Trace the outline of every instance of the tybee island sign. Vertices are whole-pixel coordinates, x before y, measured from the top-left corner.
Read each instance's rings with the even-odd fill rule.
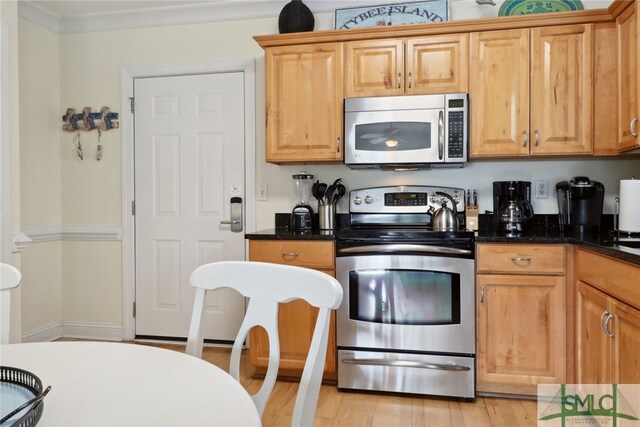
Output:
[[[344,29],[408,24],[435,22],[442,22],[448,20],[448,0],[431,0],[418,2],[399,3],[366,7],[342,9],[335,10],[335,29]]]

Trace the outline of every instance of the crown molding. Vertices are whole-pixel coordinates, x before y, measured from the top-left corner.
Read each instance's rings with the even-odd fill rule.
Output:
[[[19,16],[52,32],[56,33],[60,33],[60,17],[53,13],[28,0],[18,1],[18,12]]]
[[[106,31],[150,27],[258,19],[277,17],[287,1],[259,0],[218,0],[207,3],[179,5],[101,13],[70,16],[59,16],[45,9],[29,0],[19,0],[18,5],[19,16],[43,27],[53,32],[61,34]],[[314,14],[333,12],[337,9],[388,3],[388,0],[308,0],[304,2]]]

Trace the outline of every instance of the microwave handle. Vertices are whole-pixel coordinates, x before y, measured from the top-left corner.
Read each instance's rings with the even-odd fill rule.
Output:
[[[444,111],[440,109],[439,113],[438,122],[438,156],[439,160],[443,160],[444,144]]]

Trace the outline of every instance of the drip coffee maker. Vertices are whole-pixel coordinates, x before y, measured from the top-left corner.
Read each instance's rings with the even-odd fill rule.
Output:
[[[312,187],[314,183],[314,176],[303,171],[292,176],[294,180],[295,190],[296,205],[293,209],[291,214],[290,225],[290,230],[305,231],[311,230],[314,226],[314,214],[309,202],[312,196]]]
[[[498,181],[493,183],[494,201],[494,222],[497,226],[497,230],[512,233],[519,233],[524,231],[526,222],[533,217],[534,213],[530,200],[531,182],[521,181]]]

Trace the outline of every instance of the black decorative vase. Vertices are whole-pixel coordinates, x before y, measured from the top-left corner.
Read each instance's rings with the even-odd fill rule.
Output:
[[[278,24],[280,33],[287,33],[313,31],[315,23],[315,20],[313,14],[307,6],[300,0],[292,0],[284,6],[279,15],[279,19]]]

